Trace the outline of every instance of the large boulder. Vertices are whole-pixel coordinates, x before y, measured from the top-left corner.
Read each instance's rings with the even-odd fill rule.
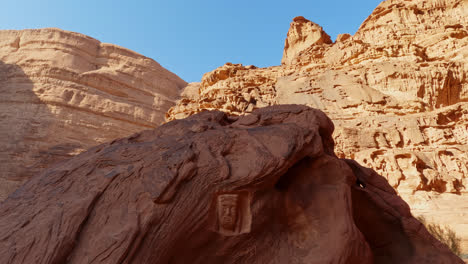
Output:
[[[185,119],[169,122],[154,130],[149,130],[95,147],[32,178],[0,205],[0,263],[265,263],[464,263],[444,245],[430,235],[422,224],[411,215],[409,208],[383,177],[351,160],[338,159],[333,152],[333,123],[323,112],[305,106],[285,105],[264,108],[242,117],[232,117],[218,111],[204,112]]]

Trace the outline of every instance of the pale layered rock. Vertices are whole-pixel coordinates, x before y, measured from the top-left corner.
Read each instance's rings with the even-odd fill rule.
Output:
[[[184,118],[204,110],[212,110],[221,109],[226,112],[236,114],[246,112],[250,112],[258,108],[274,104],[275,98],[274,84],[276,83],[276,76],[282,73],[275,70],[279,67],[272,67],[267,70],[258,68],[254,66],[245,66],[238,64],[226,63],[225,65],[211,72],[204,74],[203,78],[201,83],[191,83],[185,89],[176,107],[170,109],[166,114],[166,119],[169,120]]]
[[[0,31],[0,99],[0,149],[0,201],[31,176],[54,163],[67,158],[97,144],[134,133],[143,129],[154,128],[164,120],[164,115],[168,108],[172,106],[186,83],[174,74],[166,70],[153,60],[119,46],[103,43],[81,34],[51,28],[34,30],[8,30]]]
[[[335,43],[309,41],[307,45],[299,41],[295,48],[289,40],[298,23],[308,23],[294,21],[288,34],[282,66],[248,69],[240,65],[225,65],[204,76],[198,94],[191,97],[185,97],[167,113],[167,120],[184,117],[205,110],[219,109],[234,115],[242,115],[264,105],[285,104],[302,104],[323,110],[331,117],[337,129],[334,134],[337,155],[343,158],[352,158],[382,174],[410,205],[415,215],[424,215],[428,220],[450,226],[463,240],[462,250],[468,253],[468,148],[468,31],[468,2],[460,0],[440,0],[396,1],[383,1],[364,22],[354,36],[347,34],[340,35]],[[213,73],[225,71],[230,67],[235,67],[236,71],[222,75]],[[317,37],[311,30],[310,37]]]

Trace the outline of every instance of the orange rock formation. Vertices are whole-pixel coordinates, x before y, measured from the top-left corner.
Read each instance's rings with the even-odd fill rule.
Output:
[[[281,66],[262,68],[229,63],[203,76],[201,83],[192,83],[186,88],[180,101],[166,115],[167,120],[182,118],[204,110],[218,109],[231,114],[241,115],[263,106],[279,104],[302,104],[323,110],[332,118],[336,128],[334,135],[337,155],[353,159],[385,176],[389,182],[410,205],[414,215],[423,215],[431,221],[450,226],[463,238],[463,251],[468,252],[468,38],[468,2],[461,0],[418,0],[414,1],[388,0],[381,3],[363,23],[354,36],[342,33],[333,44],[321,27],[301,17],[294,18],[288,33]]]
[[[76,154],[94,145],[128,135],[141,130],[158,126],[164,119],[164,114],[177,98],[186,83],[174,74],[161,67],[157,62],[134,52],[115,45],[103,43],[81,34],[54,29],[42,29],[38,30],[12,30],[0,31],[0,132],[0,201],[31,176],[52,164]]]

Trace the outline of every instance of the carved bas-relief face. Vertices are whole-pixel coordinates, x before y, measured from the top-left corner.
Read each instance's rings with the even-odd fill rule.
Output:
[[[216,211],[216,222],[215,231],[223,235],[230,236],[237,235],[250,232],[251,218],[251,213],[250,209],[251,197],[250,193],[245,191],[238,192],[217,194],[215,197]]]
[[[226,194],[218,196],[218,216],[220,228],[225,229],[223,230],[234,232],[238,218],[238,194]]]

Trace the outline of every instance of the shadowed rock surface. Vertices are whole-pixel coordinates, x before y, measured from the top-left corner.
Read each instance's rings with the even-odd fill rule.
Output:
[[[163,121],[165,112],[172,106],[186,83],[151,59],[116,45],[104,43],[85,35],[53,28],[28,30],[0,30],[0,201],[31,177],[53,164],[73,156],[93,146],[143,130],[156,127]]]
[[[384,178],[352,161],[337,158],[333,151],[333,123],[322,111],[303,106],[285,105],[264,108],[242,117],[230,117],[219,111],[205,112],[180,120],[169,122],[154,130],[150,130],[95,147],[32,178],[0,205],[0,263],[249,263],[464,263],[429,234],[423,225],[413,218],[408,207]]]

